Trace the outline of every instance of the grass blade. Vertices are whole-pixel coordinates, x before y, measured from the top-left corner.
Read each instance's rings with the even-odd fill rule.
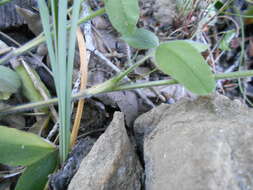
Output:
[[[58,31],[60,31],[58,34],[58,64],[59,78],[61,82],[56,85],[59,85],[59,91],[58,95],[59,99],[59,105],[60,127],[60,160],[62,164],[67,157],[67,155],[69,150],[70,140],[70,128],[70,119],[68,113],[70,112],[68,104],[70,104],[71,103],[67,101],[67,97],[70,92],[67,92],[72,89],[67,89],[67,83],[70,81],[67,81],[67,27],[67,0],[60,0],[59,3],[58,26]]]
[[[74,59],[75,52],[76,38],[76,34],[78,23],[79,13],[81,2],[81,0],[75,0],[74,3],[72,13],[71,23],[71,27],[69,37],[69,45],[68,54],[67,71],[69,71],[65,74],[67,74],[67,94],[66,96],[67,100],[66,111],[69,113],[65,113],[68,115],[67,120],[68,118],[67,122],[70,123],[71,107],[71,94],[72,82],[72,78]],[[71,128],[67,129],[70,130],[70,129]]]
[[[56,61],[56,59],[53,46],[53,39],[51,34],[50,25],[49,19],[50,21],[49,11],[46,3],[44,0],[40,0],[38,1],[40,13],[42,23],[45,36],[45,38],[47,45],[49,55],[53,72],[57,74]],[[56,84],[58,79],[57,75],[54,74],[54,81]],[[56,86],[56,89],[58,92],[57,88]]]

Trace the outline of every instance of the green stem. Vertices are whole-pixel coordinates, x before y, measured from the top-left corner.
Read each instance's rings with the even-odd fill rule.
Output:
[[[141,64],[147,60],[148,59],[152,57],[154,53],[154,51],[152,51],[146,55],[141,59],[134,64],[129,67],[129,68],[122,72],[117,76],[115,77],[115,81],[118,83],[120,81],[131,72]]]
[[[96,16],[103,15],[105,12],[105,8],[102,8],[98,10],[93,12],[89,15],[83,18],[79,19],[78,24],[79,25],[92,19],[96,17]],[[68,28],[69,30],[69,27]]]
[[[6,63],[8,61],[12,58],[20,55],[28,51],[44,42],[45,42],[46,39],[44,34],[42,33],[34,39],[29,42],[21,47],[16,49],[15,49],[6,55],[4,57],[0,59],[0,64]],[[105,13],[105,9],[103,8],[102,8],[98,10],[93,12],[89,15],[83,18],[79,19],[78,24],[80,24],[92,19],[93,18],[97,16],[101,15]],[[70,28],[70,26],[68,26],[68,31]]]
[[[72,96],[72,100],[78,100],[78,99],[90,97],[97,94],[115,91],[125,90],[129,90],[139,88],[146,88],[155,86],[168,85],[177,84],[178,82],[177,81],[173,79],[169,80],[165,80],[155,81],[143,83],[127,84],[114,87],[115,83],[115,78],[112,79],[107,81],[101,84],[95,86],[84,91],[78,93]],[[5,115],[13,113],[22,112],[27,110],[31,110],[31,109],[44,107],[52,104],[56,104],[58,100],[57,98],[54,98],[49,100],[22,105],[13,107],[5,108],[0,110],[0,116]],[[215,74],[215,78],[216,80],[225,79],[232,79],[248,77],[253,76],[253,70],[250,70],[246,71],[241,71],[233,72],[229,73]]]
[[[172,79],[168,80],[162,80],[149,82],[143,83],[127,84],[118,86],[114,88],[113,87],[113,91],[129,90],[133,89],[142,88],[147,88],[156,86],[169,85],[178,84],[178,83],[175,79]],[[215,76],[215,80],[226,79],[234,79],[248,77],[253,76],[253,70],[248,70],[250,71],[239,71],[235,72],[227,73],[216,74]]]
[[[236,16],[244,18],[253,18],[253,16],[251,15],[245,15],[232,13],[224,11],[224,12],[221,13],[231,16]]]
[[[241,71],[226,73],[216,74],[215,77],[216,80],[225,79],[233,79],[242,78],[249,77],[253,76],[253,70],[249,70],[245,71]]]

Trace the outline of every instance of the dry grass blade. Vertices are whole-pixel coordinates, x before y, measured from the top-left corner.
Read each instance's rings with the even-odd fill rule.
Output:
[[[81,30],[80,27],[78,27],[77,32],[77,41],[79,49],[80,61],[80,70],[81,78],[80,87],[80,91],[84,90],[86,88],[88,77],[88,61],[86,47],[85,41]],[[81,119],[83,111],[84,103],[84,101],[86,100],[82,99],[78,101],[78,104],[75,119],[71,135],[71,146],[73,147],[76,141],[78,133],[80,126]]]

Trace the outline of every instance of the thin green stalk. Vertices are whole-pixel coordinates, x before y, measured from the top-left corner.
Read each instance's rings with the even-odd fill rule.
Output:
[[[244,15],[238,14],[227,12],[221,12],[224,14],[231,16],[236,16],[244,18],[253,18],[253,15]]]
[[[233,79],[242,78],[249,77],[253,76],[253,70],[248,70],[246,71],[239,71],[227,73],[224,73],[216,74],[215,77],[216,80],[225,79]]]
[[[114,87],[115,82],[114,80],[110,80],[98,85],[81,92],[78,93],[72,96],[72,100],[74,101],[83,98],[91,97],[91,96],[103,93],[115,91],[128,90],[139,88],[147,88],[155,86],[169,85],[178,84],[177,80],[172,79],[170,80],[164,80],[141,83],[129,84],[121,85]],[[18,106],[5,108],[0,110],[0,116],[21,112],[34,109],[48,106],[52,104],[56,104],[58,100],[57,98],[54,98],[49,100],[21,105]],[[240,78],[249,77],[253,76],[253,70],[250,70],[246,71],[240,71],[228,73],[214,74],[216,80],[227,79],[235,79]]]
[[[0,64],[6,63],[8,61],[12,58],[20,55],[43,43],[46,41],[45,35],[43,33],[41,34],[32,40],[21,47],[16,49],[15,49],[6,55],[2,58],[0,60]],[[89,15],[80,19],[79,18],[78,24],[84,23],[85,22],[105,13],[105,9],[103,8],[102,8],[98,10],[93,12]],[[70,29],[70,27],[67,28]]]
[[[144,83],[140,83],[130,84],[120,85],[112,89],[114,90],[111,91],[131,90],[132,89],[143,88],[147,88],[156,86],[169,85],[178,84],[178,83],[175,79],[171,79],[169,80],[163,80],[148,82]],[[228,79],[234,79],[248,77],[253,76],[253,70],[250,70],[246,71],[240,71],[228,73],[214,74],[215,80]]]
[[[13,50],[7,54],[2,58],[0,60],[0,64],[3,64],[7,62],[14,57],[18,56],[24,53],[41,44],[46,40],[45,36],[41,34],[41,35],[38,36],[24,45],[18,48]]]
[[[91,14],[87,16],[80,19],[79,18],[78,25],[79,25],[85,22],[87,22],[87,21],[92,19],[96,17],[97,16],[102,15],[106,12],[105,9],[106,8],[102,8],[96,11],[92,12],[91,13]]]
[[[115,81],[118,82],[120,81],[131,72],[141,64],[147,60],[148,59],[152,57],[154,53],[154,51],[152,51],[150,52],[141,59],[127,69],[119,74],[119,75],[115,77]]]

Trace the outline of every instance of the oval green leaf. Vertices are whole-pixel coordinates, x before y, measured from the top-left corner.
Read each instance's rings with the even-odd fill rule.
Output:
[[[209,45],[202,43],[190,40],[185,40],[185,42],[187,42],[192,46],[200,53],[206,51],[209,47]]]
[[[0,91],[3,92],[15,93],[18,89],[20,87],[21,83],[19,76],[17,75],[15,71],[12,70],[7,67],[3,66],[0,65]]]
[[[108,14],[110,21],[115,29],[122,34],[124,34],[128,35],[134,32],[136,28],[136,25],[138,21],[139,17],[139,11],[138,0],[105,0],[105,9],[107,14]]]
[[[37,135],[11,128],[0,126],[0,150],[1,154],[0,159],[0,163],[7,164],[5,165],[17,166],[21,165],[25,166],[30,165],[36,162],[50,153],[56,150],[55,146],[46,141],[38,136]]]
[[[129,35],[122,36],[122,39],[128,43],[131,46],[138,49],[145,49],[154,48],[158,46],[159,44],[159,40],[157,36],[152,32],[149,31],[142,28],[138,29],[136,29],[134,33]]]
[[[24,172],[19,179],[17,184],[15,188],[15,190],[43,190],[48,180],[48,175],[54,172],[55,168],[56,168],[57,162],[58,152],[56,151],[44,157],[35,163],[27,167]]]
[[[198,51],[192,46],[189,43],[182,40],[176,40],[161,44],[156,50],[155,55],[155,62],[158,68],[175,79],[181,84],[185,86],[187,89],[196,94],[201,95],[206,95],[214,91],[215,86],[215,82],[214,77],[208,65],[206,64],[204,59]]]

